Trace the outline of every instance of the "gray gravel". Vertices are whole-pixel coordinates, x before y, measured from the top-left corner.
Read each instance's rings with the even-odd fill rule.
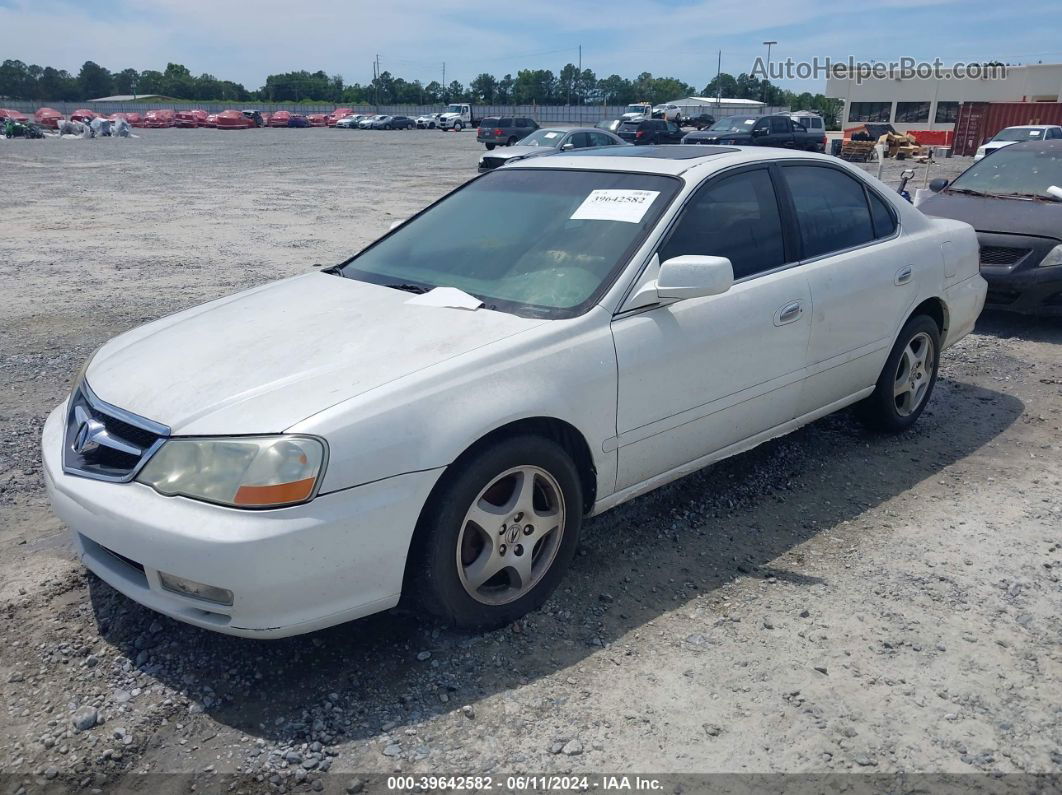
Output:
[[[1062,768],[1062,455],[1062,325],[987,314],[975,334],[948,353],[933,402],[917,427],[902,437],[871,436],[843,412],[657,491],[589,522],[570,576],[542,609],[506,629],[470,637],[401,610],[300,638],[263,643],[216,635],[152,614],[81,570],[43,496],[37,446],[41,425],[88,354],[105,339],[133,325],[237,289],[337,261],[473,173],[478,150],[470,134],[288,130],[231,131],[147,131],[137,140],[13,142],[0,149],[5,184],[0,239],[0,773],[31,789],[49,780],[87,789],[131,786],[146,772],[181,772],[200,789],[228,773],[243,777],[247,791],[327,788],[358,792],[372,774],[552,772],[1059,772]]]

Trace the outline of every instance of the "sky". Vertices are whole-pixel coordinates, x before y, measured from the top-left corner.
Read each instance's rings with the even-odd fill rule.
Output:
[[[262,85],[267,74],[303,69],[342,75],[347,83],[371,81],[373,59],[379,54],[381,69],[410,80],[443,80],[466,83],[482,71],[500,76],[525,68],[548,68],[557,73],[567,62],[578,63],[581,44],[583,65],[602,77],[614,73],[630,78],[644,71],[682,79],[700,90],[715,76],[720,49],[724,73],[750,72],[757,56],[767,56],[764,41],[773,40],[772,59],[809,60],[814,57],[889,62],[905,57],[946,62],[999,60],[1008,63],[1062,62],[1062,26],[1056,0],[1028,0],[1017,5],[990,0],[843,0],[815,2],[788,0],[527,0],[505,3],[494,0],[76,0],[0,0],[0,61],[10,58],[76,72],[87,59],[116,71],[126,68],[163,70],[167,62],[182,63],[193,72],[239,81],[252,91]],[[825,79],[774,81],[793,90],[823,91]]]

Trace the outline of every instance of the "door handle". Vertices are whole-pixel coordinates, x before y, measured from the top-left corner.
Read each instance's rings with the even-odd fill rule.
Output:
[[[802,302],[798,301],[794,301],[785,305],[779,309],[774,318],[774,324],[778,326],[796,321],[800,318],[803,312]]]
[[[895,285],[902,285],[910,282],[913,275],[913,271],[912,266],[908,265],[898,269],[895,278]]]

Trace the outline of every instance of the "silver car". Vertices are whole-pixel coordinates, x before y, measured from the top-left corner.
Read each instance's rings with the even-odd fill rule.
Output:
[[[535,131],[519,141],[513,146],[502,149],[496,149],[486,153],[479,159],[478,172],[483,173],[508,163],[534,157],[575,149],[614,146],[630,146],[622,138],[610,132],[595,128],[576,128],[572,129],[542,128]]]

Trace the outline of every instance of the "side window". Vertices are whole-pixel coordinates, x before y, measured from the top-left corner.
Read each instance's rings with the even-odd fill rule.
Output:
[[[595,133],[589,133],[591,141],[591,146],[609,146],[617,144],[612,138],[602,133],[593,132]]]
[[[760,130],[769,130],[769,124],[767,119],[761,119],[755,123],[753,127],[753,131]]]
[[[514,126],[512,118],[503,117],[499,119],[498,126],[501,127],[510,127]]]
[[[735,280],[773,269],[785,263],[782,225],[777,201],[770,176],[766,169],[756,169],[711,181],[699,190],[684,210],[681,218],[659,253],[661,261],[677,256],[690,254],[728,257],[733,265]]]
[[[589,134],[585,132],[577,132],[570,135],[566,142],[566,143],[571,144],[576,148],[583,148],[591,146],[590,141]]]
[[[896,231],[896,220],[893,211],[889,208],[884,200],[873,191],[868,189],[866,194],[869,198],[875,238],[882,238],[891,236]]]
[[[833,167],[802,166],[782,166],[793,199],[802,241],[804,258],[810,258],[863,244],[874,239],[874,230],[863,184]]]
[[[680,132],[680,128],[676,123],[672,122],[667,122],[667,128],[670,133],[676,133]]]
[[[770,117],[770,132],[773,134],[783,134],[788,133],[790,129],[787,123],[787,119],[780,117]]]

